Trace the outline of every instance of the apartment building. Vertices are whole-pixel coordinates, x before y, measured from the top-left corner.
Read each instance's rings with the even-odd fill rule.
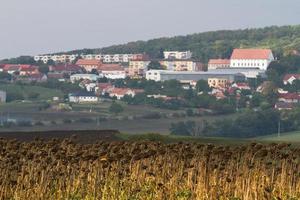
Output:
[[[129,62],[128,75],[131,77],[139,77],[144,76],[144,75],[148,69],[148,65],[150,64],[150,61],[146,60],[132,60]]]
[[[190,51],[166,51],[162,52],[164,53],[164,58],[167,59],[191,59],[192,56],[192,52]]]
[[[100,60],[105,63],[127,63],[131,60],[138,59],[143,59],[145,56],[145,54],[79,54],[65,54],[61,55],[38,55],[33,57],[36,62],[41,61],[45,63],[46,63],[50,60],[52,60],[55,62],[59,63],[63,63],[74,62],[79,56],[81,59],[88,60]]]
[[[198,67],[200,66],[199,63],[202,64],[199,62],[197,62],[193,60],[189,59],[185,60],[186,59],[176,59],[172,60],[163,60],[159,61],[162,66],[164,66],[166,70],[177,71],[202,71],[200,70],[204,67]]]

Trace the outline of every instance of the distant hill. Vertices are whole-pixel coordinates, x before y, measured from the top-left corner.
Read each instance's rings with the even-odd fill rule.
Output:
[[[203,62],[207,62],[209,58],[229,58],[232,52],[233,48],[271,48],[273,51],[276,57],[289,54],[295,50],[300,52],[300,25],[295,25],[291,26],[280,26],[282,27],[274,26],[261,28],[238,30],[225,30],[215,31],[193,34],[185,36],[167,37],[149,40],[147,41],[138,41],[120,45],[115,45],[107,47],[95,49],[84,49],[58,53],[90,54],[99,53],[107,54],[130,53],[145,53],[149,54],[151,58],[162,58],[164,50],[180,50],[178,51],[191,50],[193,53],[193,57],[202,61]],[[35,63],[32,57],[26,56],[20,56],[22,57],[11,59],[7,59],[0,61],[0,63],[22,63],[26,64]]]
[[[274,52],[276,56],[287,54],[294,50],[300,51],[300,25],[296,25],[294,26],[273,26],[264,28],[260,28],[240,30],[225,30],[208,32],[193,34],[185,36],[179,36],[167,38],[160,38],[147,41],[139,41],[97,49],[87,49],[71,51],[69,53],[119,53],[142,53],[144,52],[148,54],[153,58],[158,58],[162,57],[162,50],[191,50],[195,58],[199,59],[205,62],[210,58],[229,57],[233,48],[244,48],[248,47],[259,48],[271,48]]]

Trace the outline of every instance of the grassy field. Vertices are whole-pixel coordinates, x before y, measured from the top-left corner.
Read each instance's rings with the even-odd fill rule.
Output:
[[[26,100],[30,99],[30,95],[31,95],[34,93],[39,94],[36,99],[37,100],[50,100],[54,97],[58,97],[62,98],[64,95],[60,90],[56,89],[52,89],[36,86],[29,86],[13,84],[5,84],[1,83],[0,86],[0,90],[3,90],[8,92],[6,93],[10,93],[10,91],[14,93],[22,94],[25,99]]]
[[[295,143],[299,143],[300,145],[300,131],[296,131],[298,132],[282,133],[279,138],[277,134],[271,135],[260,137],[254,138],[258,141],[269,142],[284,142]]]
[[[96,105],[80,104],[73,104],[73,111],[59,111],[51,109],[43,110],[39,110],[40,102],[14,102],[0,105],[0,116],[20,119],[24,119],[41,122],[45,124],[44,126],[22,127],[14,126],[16,127],[1,128],[0,131],[36,131],[59,130],[90,130],[113,129],[125,133],[136,134],[155,133],[168,134],[171,123],[190,120],[200,123],[204,120],[212,121],[226,117],[231,117],[234,115],[217,116],[185,117],[181,115],[185,113],[185,110],[175,110],[177,111],[156,108],[149,106],[135,106],[123,104],[124,111],[117,116],[109,113],[110,102],[104,102]],[[167,116],[169,117],[146,119],[142,116],[156,112]],[[79,121],[84,118],[93,120],[86,124]],[[105,121],[101,121],[97,122],[97,119],[104,118],[102,117],[109,118]],[[65,123],[64,120],[72,120],[72,123]],[[176,117],[169,115],[173,115],[177,113]]]

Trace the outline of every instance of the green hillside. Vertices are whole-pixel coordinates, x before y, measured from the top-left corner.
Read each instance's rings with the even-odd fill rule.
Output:
[[[13,84],[7,84],[1,83],[0,86],[0,90],[3,90],[7,92],[7,99],[8,101],[25,99],[26,100],[50,100],[54,97],[58,97],[62,98],[64,96],[63,92],[57,89],[51,89],[38,86],[21,85]]]
[[[239,30],[225,30],[193,34],[185,36],[170,37],[155,39],[147,41],[140,41],[132,42],[122,45],[116,45],[99,49],[87,49],[71,51],[70,53],[140,53],[144,52],[148,54],[153,58],[158,58],[162,57],[162,50],[190,50],[194,53],[194,57],[203,61],[207,61],[209,58],[218,57],[229,57],[233,48],[243,48],[250,47],[271,48],[277,56],[287,54],[293,50],[300,50],[300,25],[296,25],[294,26],[283,26],[279,27],[275,26],[262,28]]]

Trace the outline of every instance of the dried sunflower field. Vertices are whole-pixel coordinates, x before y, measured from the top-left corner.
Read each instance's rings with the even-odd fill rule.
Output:
[[[60,140],[56,139],[45,141],[38,139],[31,142],[19,142],[15,140],[0,139],[0,199],[18,200],[37,199],[99,200],[136,200],[203,199],[212,200],[217,199],[240,200],[287,199],[292,200],[300,198],[300,148],[292,147],[287,144],[268,144],[264,145],[255,143],[238,146],[219,146],[210,144],[188,143],[175,143],[167,144],[156,142],[125,142],[121,141],[117,142],[100,141],[94,144],[78,144],[69,139]]]

